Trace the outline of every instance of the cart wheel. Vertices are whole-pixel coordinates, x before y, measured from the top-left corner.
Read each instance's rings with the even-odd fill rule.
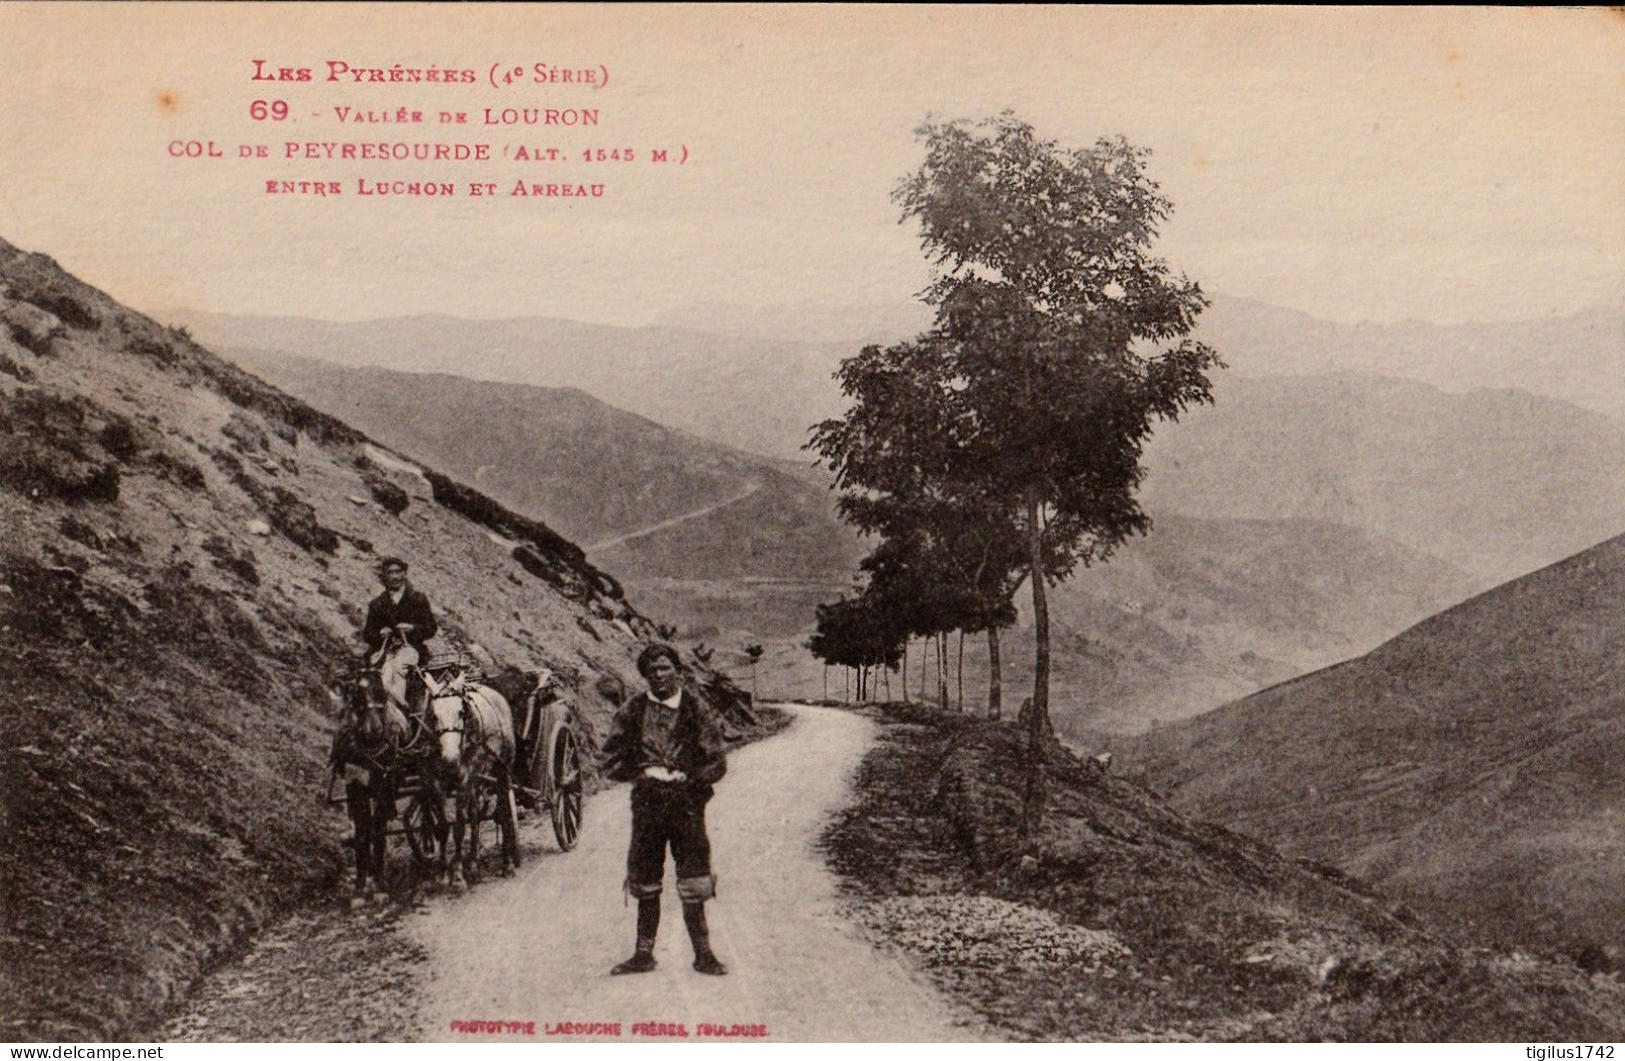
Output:
[[[442,857],[447,834],[447,824],[441,799],[434,790],[425,788],[414,795],[406,808],[403,821],[403,829],[414,858],[419,866],[427,868],[437,865]]]
[[[500,785],[498,808],[500,840],[503,854],[512,868],[518,869],[521,863],[516,796],[515,789],[511,778],[504,778]]]
[[[583,810],[583,779],[578,745],[573,732],[568,725],[560,725],[551,743],[549,782],[550,786],[550,810],[555,837],[562,851],[571,851],[579,840]]]

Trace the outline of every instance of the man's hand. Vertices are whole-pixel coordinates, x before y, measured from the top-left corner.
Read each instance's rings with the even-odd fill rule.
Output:
[[[415,629],[415,624],[408,622],[400,622],[395,625],[395,630],[403,634],[409,633]]]
[[[671,770],[661,766],[651,766],[644,769],[643,776],[648,779],[666,782],[678,782],[686,780],[686,774],[679,770]]]

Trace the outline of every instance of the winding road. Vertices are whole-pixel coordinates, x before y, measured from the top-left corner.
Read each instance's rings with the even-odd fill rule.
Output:
[[[610,978],[608,969],[632,951],[635,907],[624,905],[621,888],[630,824],[627,788],[613,788],[588,801],[582,841],[574,852],[534,858],[511,880],[487,882],[463,897],[434,903],[426,916],[413,919],[410,930],[427,952],[432,975],[420,1037],[429,1041],[480,1038],[452,1029],[452,1021],[535,1021],[538,1042],[550,1026],[620,1024],[620,1040],[635,1038],[633,1024],[683,1025],[692,1040],[701,1024],[759,1026],[770,1039],[797,1041],[960,1041],[981,1035],[895,958],[871,948],[839,914],[836,882],[814,845],[823,825],[846,798],[850,776],[874,737],[874,724],[848,712],[802,707],[787,731],[734,753],[708,813],[720,894],[709,906],[713,943],[731,974],[717,979],[696,973],[669,870],[655,973]]]
[[[582,548],[589,556],[596,555],[621,544],[703,517],[728,506],[744,501],[761,490],[763,484],[753,480],[746,489],[739,493],[698,509],[683,513],[657,523],[587,544]]]

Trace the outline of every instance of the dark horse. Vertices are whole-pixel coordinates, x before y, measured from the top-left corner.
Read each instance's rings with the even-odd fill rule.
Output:
[[[405,702],[405,674],[411,660],[400,657],[403,650],[409,658],[416,653],[392,632],[380,650],[342,684],[340,697],[343,716],[332,754],[333,770],[346,776],[346,802],[354,833],[355,880],[353,902],[382,898],[387,832],[395,813],[395,802],[400,780],[423,748],[417,747],[423,725],[414,722]]]

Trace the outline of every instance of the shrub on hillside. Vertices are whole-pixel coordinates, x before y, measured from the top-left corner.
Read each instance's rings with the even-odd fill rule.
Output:
[[[410,498],[406,491],[390,480],[378,466],[364,456],[360,456],[355,462],[364,484],[376,502],[392,515],[398,516],[406,510],[410,503]]]
[[[29,295],[28,301],[54,315],[65,324],[78,330],[93,330],[100,327],[100,317],[92,307],[85,301],[61,287],[49,287]]]
[[[24,364],[20,363],[3,351],[0,351],[0,371],[23,383],[32,382],[35,378],[35,374],[32,368]]]
[[[269,451],[269,439],[267,433],[261,426],[239,412],[233,412],[231,416],[221,430],[226,437],[231,440],[238,451],[244,453]]]
[[[0,448],[0,483],[31,500],[57,499],[71,503],[111,502],[119,498],[119,468],[93,440],[87,425],[87,412],[96,408],[83,399],[65,397],[49,391],[28,388],[8,397],[0,394],[0,432],[8,436],[8,444]]]
[[[264,487],[256,498],[271,525],[294,543],[307,550],[333,554],[337,551],[338,535],[318,521],[313,507],[285,488],[279,486],[271,489],[268,495],[264,493]]]

